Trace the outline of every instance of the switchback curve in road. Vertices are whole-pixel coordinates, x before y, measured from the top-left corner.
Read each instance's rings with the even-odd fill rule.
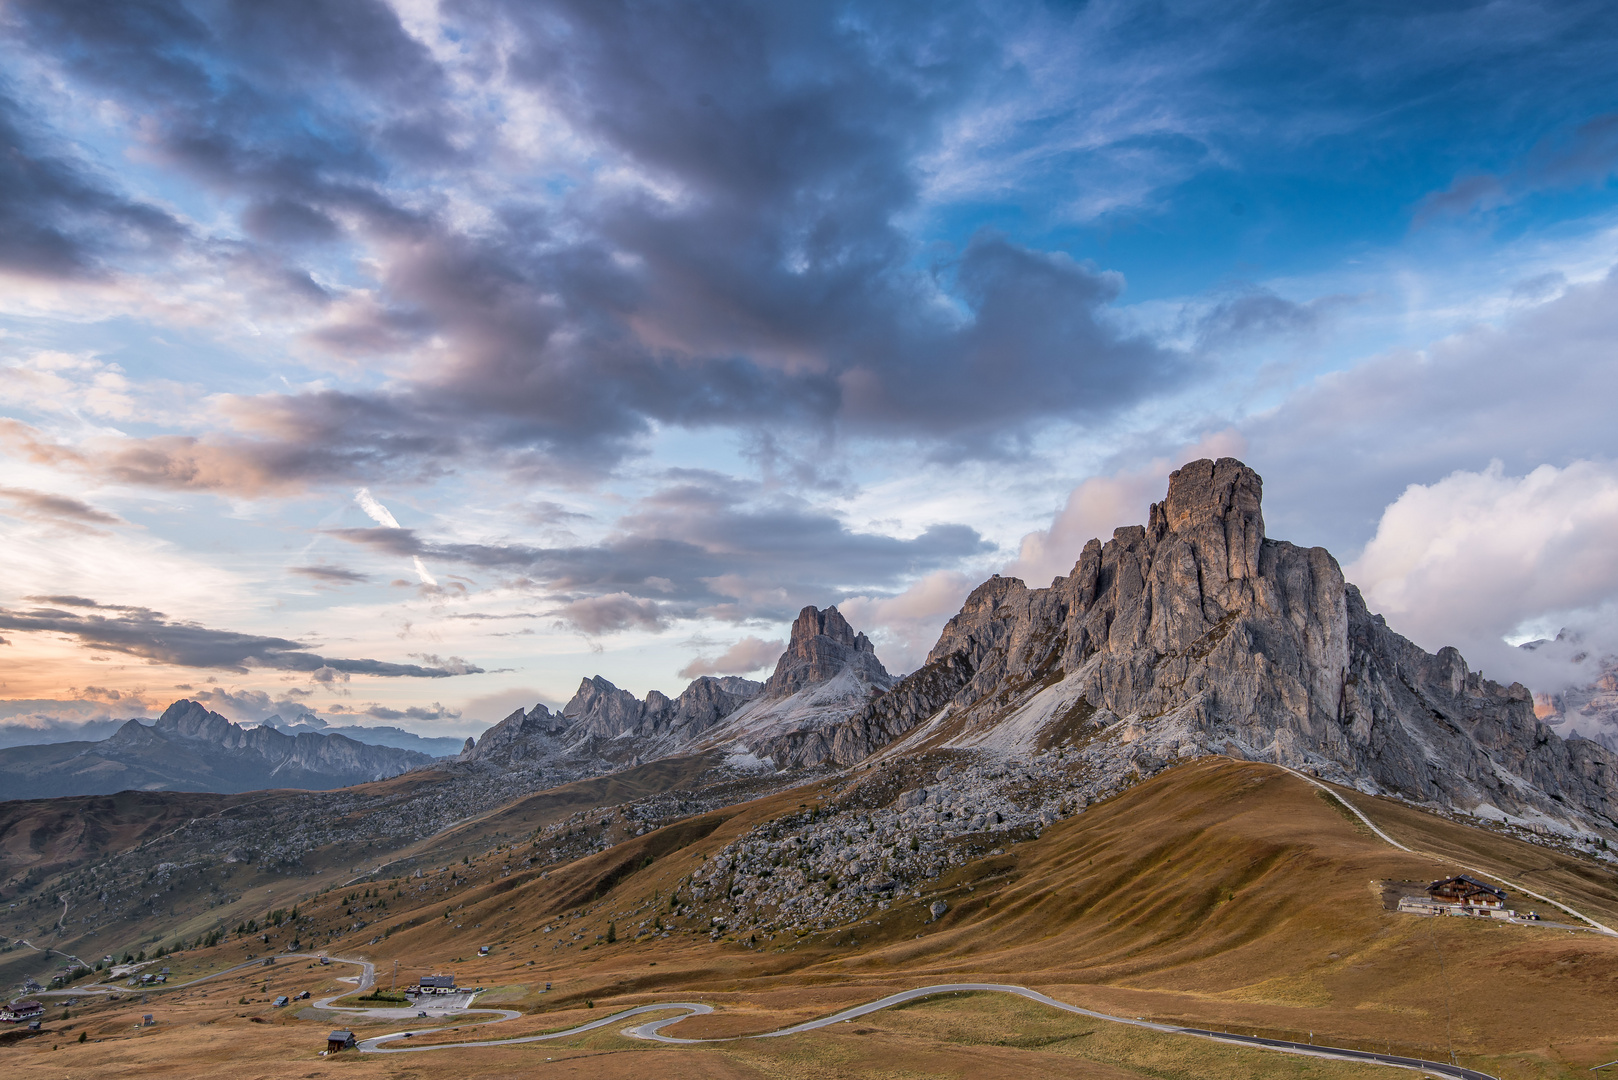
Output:
[[[1110,1015],[1066,1003],[1025,987],[1004,984],[960,983],[920,987],[898,993],[824,1017],[761,1034],[705,1039],[686,1039],[663,1034],[662,1029],[693,1016],[713,1013],[712,1007],[702,1003],[669,1002],[639,1006],[590,1023],[561,1031],[508,1039],[423,1046],[384,1046],[419,1033],[398,1032],[366,1040],[357,1046],[365,1053],[408,1053],[471,1047],[511,1045],[561,1039],[616,1024],[639,1014],[682,1009],[681,1015],[653,1020],[622,1030],[629,1037],[675,1045],[707,1044],[787,1036],[845,1022],[891,1007],[930,996],[964,992],[998,992],[1014,994],[1060,1010],[1108,1022],[1123,1024],[1167,1034],[1178,1034],[1233,1044],[1321,1058],[1376,1064],[1426,1072],[1456,1080],[1497,1080],[1488,1074],[1455,1065],[1393,1055],[1224,1033]]]

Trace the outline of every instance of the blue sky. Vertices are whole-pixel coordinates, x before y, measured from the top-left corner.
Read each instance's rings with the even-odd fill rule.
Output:
[[[915,666],[972,583],[999,571],[1042,583],[1067,570],[1086,538],[1141,519],[1175,465],[1200,454],[1239,455],[1265,475],[1271,535],[1330,547],[1390,622],[1428,648],[1454,642],[1489,673],[1549,690],[1581,673],[1509,643],[1566,626],[1608,649],[1618,582],[1608,540],[1618,517],[1612,424],[1618,326],[1618,85],[1609,72],[1618,23],[1605,4],[1310,5],[601,3],[399,0],[264,5],[176,0],[106,5],[13,0],[0,6],[0,534],[12,568],[0,581],[0,723],[146,714],[191,695],[242,721],[310,709],[330,719],[474,732],[519,704],[564,701],[587,674],[671,692],[696,672],[758,673],[800,605],[839,603],[895,671]]]

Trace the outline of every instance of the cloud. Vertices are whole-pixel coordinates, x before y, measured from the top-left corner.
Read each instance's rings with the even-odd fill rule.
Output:
[[[967,595],[981,582],[981,578],[952,571],[938,571],[924,577],[897,594],[889,596],[851,596],[838,602],[839,609],[854,627],[870,634],[885,667],[896,675],[920,666],[937,640],[945,622],[958,613]]]
[[[19,514],[30,518],[78,527],[123,524],[122,519],[116,515],[98,509],[78,499],[63,495],[18,488],[0,487],[0,498],[10,503]]]
[[[401,710],[378,704],[372,704],[364,708],[363,715],[385,720],[425,720],[458,719],[461,715],[461,711],[447,708],[435,701],[431,706],[412,706]]]
[[[287,572],[312,579],[319,583],[333,585],[356,584],[370,580],[368,575],[345,568],[321,564],[308,566],[289,567]]]
[[[356,492],[355,501],[368,516],[379,525],[385,528],[397,530],[401,527],[391,512],[374,497],[368,489],[362,487]],[[438,582],[429,572],[420,557],[412,555],[412,565],[421,584],[430,587],[438,587]]]
[[[1576,126],[1543,139],[1502,174],[1476,173],[1460,176],[1446,188],[1425,197],[1416,209],[1413,222],[1419,226],[1447,216],[1457,216],[1497,209],[1543,191],[1602,184],[1618,170],[1618,112],[1593,117]]]
[[[801,500],[707,472],[686,471],[668,474],[668,483],[634,504],[600,543],[546,548],[520,543],[473,543],[433,541],[408,528],[332,529],[340,539],[394,556],[461,564],[509,574],[513,583],[539,589],[556,600],[555,616],[585,633],[600,634],[637,627],[655,631],[678,619],[706,617],[732,621],[788,619],[807,603],[821,604],[857,588],[892,588],[934,570],[985,556],[995,549],[971,527],[936,523],[909,539],[854,531],[836,516]]]
[[[0,747],[107,738],[128,719],[154,717],[173,700],[144,691],[132,693],[87,685],[75,691],[79,696],[71,699],[0,700]],[[302,724],[320,729],[329,725],[292,694],[273,695],[259,690],[179,686],[186,696],[240,724],[262,723],[278,715],[290,726]]]
[[[1198,352],[1208,352],[1233,344],[1246,344],[1261,338],[1305,334],[1318,329],[1330,313],[1356,301],[1355,297],[1330,295],[1303,302],[1289,300],[1264,287],[1250,286],[1216,294],[1211,305],[1197,313],[1189,329]]]
[[[590,636],[636,628],[652,631],[661,631],[668,626],[662,606],[654,601],[638,599],[626,593],[621,592],[584,598],[564,603],[557,612],[560,621]]]
[[[256,495],[327,483],[431,478],[473,463],[554,476],[600,476],[664,426],[920,439],[947,456],[1001,453],[1045,421],[1104,416],[1196,374],[1182,355],[1121,329],[1108,314],[1124,286],[1119,275],[988,230],[962,232],[946,247],[927,247],[900,224],[922,210],[922,158],[1016,59],[981,12],[863,15],[857,27],[832,8],[764,9],[737,4],[698,16],[678,2],[628,12],[569,1],[440,9],[438,25],[411,33],[385,2],[214,8],[154,0],[146,14],[92,15],[77,2],[13,4],[17,40],[47,72],[141,116],[141,156],[242,216],[233,257],[267,279],[305,282],[303,293],[281,285],[308,348],[342,359],[386,356],[401,375],[380,388],[218,396],[205,435],[99,436],[69,448],[36,436],[39,452],[119,482]],[[362,287],[315,285],[298,252],[339,244],[371,277]],[[507,122],[519,106],[553,124],[555,150],[537,161]],[[463,44],[433,52],[434,35]]]
[[[1612,444],[1609,402],[1618,386],[1618,357],[1609,344],[1618,337],[1618,274],[1610,272],[1598,279],[1570,284],[1548,299],[1512,310],[1493,323],[1476,324],[1419,349],[1397,349],[1378,354],[1351,368],[1318,377],[1271,409],[1242,420],[1238,429],[1249,447],[1243,457],[1266,477],[1266,523],[1270,535],[1306,544],[1324,544],[1346,559],[1371,538],[1383,511],[1412,483],[1433,483],[1457,471],[1478,472],[1499,458],[1507,474],[1523,475],[1545,463],[1561,466],[1606,455]]]
[[[146,252],[173,247],[187,232],[176,219],[153,205],[126,198],[83,164],[46,148],[47,139],[0,83],[0,144],[6,151],[0,158],[0,274],[57,280],[96,278],[107,274],[106,260],[116,255]]]
[[[366,488],[361,487],[355,494],[355,501],[366,514],[379,525],[392,529],[400,528],[399,524],[390,511],[372,496],[371,492]]]
[[[195,623],[171,621],[163,613],[144,608],[101,604],[81,598],[61,597],[52,599],[68,607],[87,607],[95,610],[85,614],[48,607],[25,610],[0,609],[0,628],[26,633],[61,634],[77,640],[82,645],[138,657],[157,663],[196,668],[229,670],[244,674],[251,668],[313,673],[328,669],[347,674],[436,678],[479,672],[480,668],[458,661],[450,666],[422,666],[363,659],[326,658],[306,650],[306,645],[286,639],[210,629]]]
[[[0,703],[6,705],[21,704],[36,708],[42,711],[0,718],[0,748],[78,741],[99,741],[110,737],[128,718],[102,718],[80,719],[73,717],[61,718],[54,714],[57,709],[76,711],[77,702],[31,701]]]
[[[716,657],[695,657],[677,673],[682,678],[692,679],[702,676],[743,675],[774,666],[787,645],[782,639],[763,640],[753,635],[740,640]]]
[[[1553,637],[1561,627],[1583,632],[1592,651],[1618,647],[1618,552],[1611,540],[1618,532],[1618,464],[1578,460],[1562,468],[1546,465],[1519,476],[1509,475],[1498,461],[1481,472],[1456,472],[1432,484],[1412,485],[1384,510],[1374,538],[1344,573],[1362,588],[1371,609],[1384,615],[1392,627],[1431,651],[1445,645],[1458,646],[1471,664],[1507,681],[1518,679],[1549,693],[1575,681],[1589,682],[1589,673],[1554,667],[1561,656],[1512,648],[1527,637]]]
[[[208,685],[200,689],[187,689],[185,696],[238,723],[261,723],[275,716],[279,716],[290,724],[304,723],[315,727],[322,727],[326,724],[305,704],[293,695],[284,693],[278,695],[255,689],[227,689]]]

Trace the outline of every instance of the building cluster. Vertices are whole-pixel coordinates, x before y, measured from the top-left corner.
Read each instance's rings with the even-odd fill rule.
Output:
[[[1450,915],[1493,918],[1510,920],[1519,919],[1538,920],[1538,915],[1532,912],[1522,915],[1507,907],[1508,894],[1502,889],[1464,874],[1438,880],[1429,884],[1422,896],[1404,896],[1400,898],[1397,910],[1406,913],[1424,915]]]
[[[0,1023],[24,1023],[41,1019],[45,1010],[41,1002],[35,999],[12,1000],[9,1004],[0,1005]]]

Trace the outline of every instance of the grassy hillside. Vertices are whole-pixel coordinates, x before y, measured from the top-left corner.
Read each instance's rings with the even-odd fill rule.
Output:
[[[808,934],[710,942],[708,929],[720,903],[684,909],[692,869],[751,828],[834,798],[832,785],[798,789],[664,825],[597,853],[556,865],[524,864],[551,839],[531,837],[535,822],[568,820],[569,797],[557,796],[491,816],[480,836],[511,835],[472,857],[472,833],[444,838],[466,861],[444,858],[418,876],[385,876],[301,900],[299,922],[184,955],[197,970],[216,969],[292,939],[374,959],[386,986],[397,959],[401,985],[430,970],[451,970],[531,1015],[499,1027],[501,1035],[555,1029],[589,1001],[598,1009],[668,998],[709,1001],[719,1012],[682,1023],[678,1034],[734,1034],[768,1029],[912,985],[967,979],[1019,983],[1107,1012],[1443,1058],[1453,1049],[1465,1064],[1507,1077],[1570,1076],[1618,1056],[1618,941],[1582,931],[1400,915],[1383,908],[1381,881],[1432,879],[1463,863],[1536,874],[1544,889],[1599,918],[1618,919],[1612,874],[1591,862],[1377,800],[1350,796],[1401,840],[1438,856],[1397,852],[1307,783],[1269,766],[1208,758],[1172,769],[1030,839],[951,871],[857,923]],[[802,1075],[836,1075],[857,1060],[895,1075],[915,1075],[911,1054],[940,1054],[940,1075],[994,1075],[996,1070],[1055,1068],[1050,1051],[1022,1045],[1046,1020],[995,1027],[986,1016],[1017,1014],[1026,1004],[965,1001],[869,1019],[865,1042],[842,1034],[802,1036],[804,1046],[844,1046],[845,1050],[804,1052]],[[718,1075],[779,1075],[785,1064],[749,1043],[746,1048],[657,1051],[684,1063],[700,1055]],[[451,1051],[457,1075],[495,1075],[553,1052],[522,1048]],[[1049,1046],[1114,1045],[1113,1058],[1090,1054],[1091,1075],[1142,1075],[1114,1033],[1056,1034]],[[575,1047],[597,1073],[632,1072],[627,1048],[602,1042]],[[1208,1075],[1199,1050],[1176,1066],[1167,1050],[1136,1048],[1164,1066],[1150,1075]],[[331,1018],[280,1018],[313,1050]],[[407,1056],[363,1068],[398,1075]],[[936,922],[927,910],[936,898],[950,906]],[[943,1049],[959,1042],[974,1052],[952,1059]],[[655,921],[669,936],[635,936]],[[175,1025],[176,1048],[191,1036]]]

